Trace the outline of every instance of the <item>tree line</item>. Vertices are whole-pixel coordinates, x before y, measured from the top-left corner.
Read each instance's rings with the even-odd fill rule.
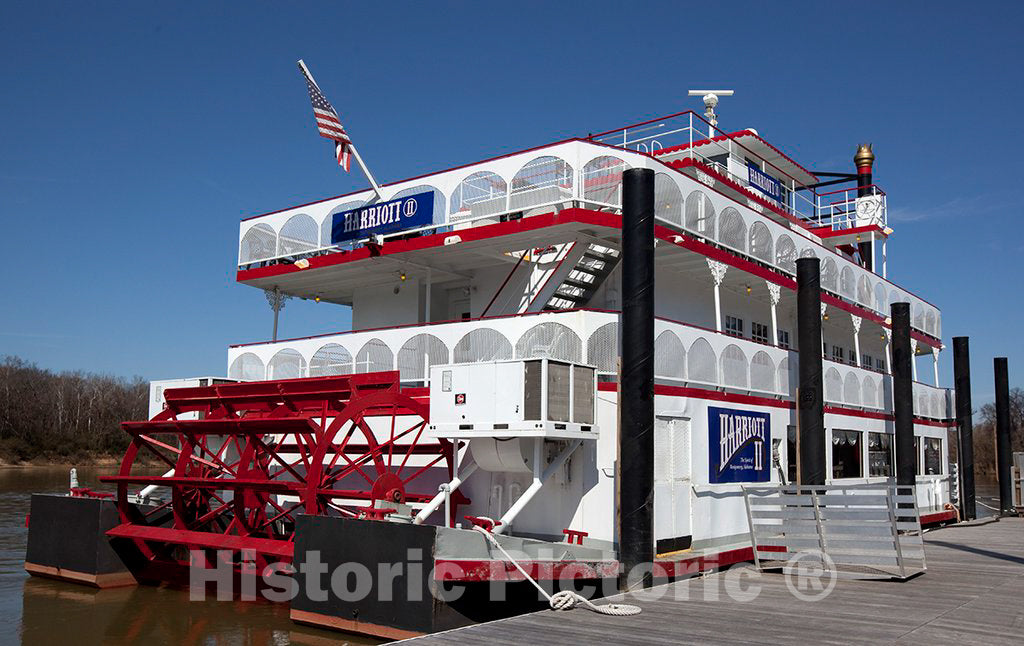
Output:
[[[975,462],[976,477],[987,479],[995,479],[996,471],[996,435],[995,430],[996,412],[994,402],[982,406],[980,413],[980,420],[974,428],[973,442]],[[1009,410],[1011,449],[1012,452],[1024,452],[1024,389],[1018,388],[1012,388],[1009,394]]]
[[[37,459],[58,460],[76,460],[99,456],[120,456],[127,447],[130,438],[120,427],[120,421],[148,419],[149,384],[140,377],[128,379],[113,376],[81,372],[53,372],[14,356],[5,356],[0,364],[0,458],[8,462],[19,462]]]

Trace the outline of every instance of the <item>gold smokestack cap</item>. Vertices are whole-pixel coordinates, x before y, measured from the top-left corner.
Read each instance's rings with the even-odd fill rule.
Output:
[[[860,144],[854,157],[855,165],[859,168],[866,166],[869,168],[872,167],[875,157],[873,152],[871,143]]]

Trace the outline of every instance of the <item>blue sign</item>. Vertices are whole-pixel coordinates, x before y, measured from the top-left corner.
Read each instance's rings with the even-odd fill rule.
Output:
[[[770,414],[713,407],[708,407],[709,449],[709,483],[766,482],[770,481],[770,449],[771,437]]]
[[[331,244],[337,244],[356,239],[368,238],[373,235],[393,233],[407,229],[430,225],[433,221],[434,199],[433,190],[397,199],[379,203],[333,214],[331,233]]]
[[[748,175],[748,181],[750,186],[758,190],[769,197],[777,201],[781,201],[781,185],[778,180],[766,174],[759,169],[756,164],[747,161]]]

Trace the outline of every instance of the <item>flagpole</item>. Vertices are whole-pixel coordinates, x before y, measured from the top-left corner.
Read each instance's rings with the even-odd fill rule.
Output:
[[[370,183],[375,194],[380,201],[384,201],[384,197],[381,189],[364,162],[350,138],[349,142],[346,144],[352,155],[356,160],[363,173]],[[300,69],[304,74],[313,84],[319,90],[319,86],[310,72],[302,59],[296,61]]]

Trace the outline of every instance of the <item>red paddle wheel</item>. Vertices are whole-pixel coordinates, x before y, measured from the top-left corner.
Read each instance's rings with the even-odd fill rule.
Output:
[[[295,519],[299,513],[350,516],[380,516],[372,508],[385,507],[412,514],[437,493],[438,485],[452,477],[452,443],[424,436],[430,410],[424,395],[400,390],[398,372],[377,373],[172,389],[165,391],[166,409],[151,420],[121,425],[133,437],[117,475],[101,478],[118,485],[117,502],[121,523],[107,535],[131,541],[150,567],[187,566],[190,550],[225,550],[253,552],[258,564],[292,560]],[[453,509],[466,499],[453,495]]]

